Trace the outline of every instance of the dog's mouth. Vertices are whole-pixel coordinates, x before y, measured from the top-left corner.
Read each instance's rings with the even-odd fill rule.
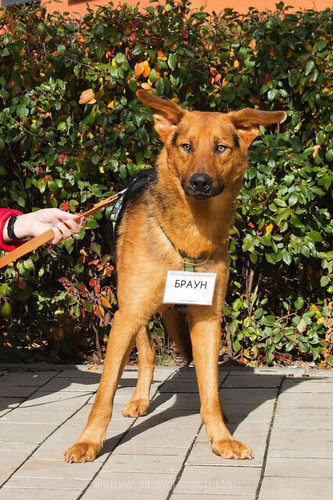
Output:
[[[193,197],[197,199],[205,200],[218,195],[224,190],[224,184],[220,183],[214,186],[212,179],[207,175],[197,174],[192,176],[188,182],[183,179],[181,184],[184,191],[186,195]]]

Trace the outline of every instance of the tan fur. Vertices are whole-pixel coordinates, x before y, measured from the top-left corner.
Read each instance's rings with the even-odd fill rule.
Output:
[[[118,294],[119,308],[115,316],[109,339],[102,378],[86,427],[77,442],[66,451],[65,458],[68,462],[83,462],[93,460],[102,447],[107,427],[111,418],[114,395],[131,349],[136,341],[139,355],[139,376],[134,395],[124,409],[123,415],[135,417],[148,413],[149,391],[154,371],[154,353],[146,327],[152,315],[164,308],[162,301],[167,271],[171,269],[183,269],[176,247],[195,259],[203,254],[214,261],[214,270],[217,274],[217,282],[212,306],[187,306],[186,318],[189,330],[184,330],[184,317],[175,312],[165,312],[165,324],[187,359],[193,355],[201,403],[201,414],[213,452],[226,458],[252,458],[252,452],[246,445],[233,439],[222,418],[218,389],[218,361],[221,331],[220,326],[221,313],[229,276],[227,236],[234,214],[233,204],[241,186],[247,163],[247,150],[261,125],[280,122],[284,112],[269,112],[247,109],[226,114],[203,112],[189,112],[166,100],[155,97],[145,91],[139,91],[138,96],[153,112],[156,129],[164,144],[157,163],[157,182],[150,185],[141,198],[129,203],[121,221],[117,251]],[[208,174],[212,181],[212,188],[218,193],[203,199],[188,194],[193,174]],[[222,155],[217,153],[216,145],[227,146]],[[184,151],[184,144],[191,144],[191,151]],[[176,327],[183,329],[176,333]],[[218,192],[223,184],[224,190]]]

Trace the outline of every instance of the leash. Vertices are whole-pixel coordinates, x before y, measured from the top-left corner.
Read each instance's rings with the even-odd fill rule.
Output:
[[[37,236],[26,242],[12,251],[6,254],[4,257],[0,258],[0,269],[8,265],[23,256],[30,252],[35,250],[41,246],[51,241],[54,237],[54,233],[52,229],[50,229],[45,232]],[[83,217],[87,217],[93,214],[104,207],[116,202],[122,197],[127,190],[127,187],[125,189],[110,197],[94,205],[91,209],[84,213],[78,215],[74,220],[77,222]]]

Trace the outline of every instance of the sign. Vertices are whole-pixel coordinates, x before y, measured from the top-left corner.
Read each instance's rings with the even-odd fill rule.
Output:
[[[179,271],[169,270],[168,273],[164,293],[163,304],[170,304],[205,305],[212,305],[213,298],[216,280],[216,273],[194,272]]]

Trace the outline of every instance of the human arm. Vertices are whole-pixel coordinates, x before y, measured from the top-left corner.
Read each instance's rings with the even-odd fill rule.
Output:
[[[79,221],[74,220],[79,216],[54,208],[42,209],[35,212],[24,214],[17,211],[13,211],[8,215],[0,228],[1,233],[0,240],[0,249],[8,251],[18,246],[17,240],[11,240],[8,234],[8,222],[11,215],[19,215],[15,222],[13,229],[16,237],[20,240],[30,237],[38,236],[51,228],[56,236],[49,242],[55,245],[72,234],[77,232],[86,225],[84,217]],[[0,209],[0,221],[1,219],[1,211],[6,209]]]

